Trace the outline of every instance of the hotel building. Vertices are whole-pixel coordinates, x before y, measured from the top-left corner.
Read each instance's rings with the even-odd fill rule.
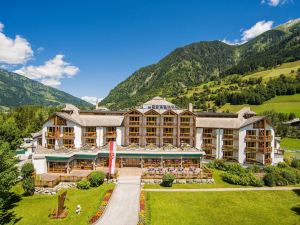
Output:
[[[34,135],[35,150],[33,156],[33,163],[38,174],[49,172],[67,173],[73,169],[84,169],[91,170],[101,167],[108,166],[108,141],[115,141],[117,145],[117,156],[116,167],[188,167],[192,166],[199,167],[203,160],[218,158],[238,162],[244,165],[255,163],[263,165],[277,163],[281,158],[275,157],[275,146],[274,129],[271,123],[264,117],[258,116],[248,108],[244,108],[237,113],[194,112],[191,103],[187,109],[182,109],[160,97],[156,97],[142,105],[126,111],[92,110],[80,110],[73,105],[67,104],[65,108],[49,117],[40,132]]]

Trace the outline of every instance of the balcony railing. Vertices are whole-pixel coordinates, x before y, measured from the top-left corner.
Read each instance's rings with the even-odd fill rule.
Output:
[[[245,150],[245,152],[249,153],[253,153],[257,152],[257,148],[255,147],[246,147]]]
[[[187,137],[192,136],[192,133],[180,133],[180,136],[183,137]]]
[[[215,149],[217,147],[213,144],[202,144],[202,148],[204,149],[211,150]]]
[[[265,140],[268,141],[272,141],[272,137],[273,139],[272,135],[266,135]],[[259,135],[258,137],[259,141],[264,141],[264,135]]]
[[[47,148],[50,149],[54,149],[55,145],[53,144],[47,144]]]
[[[46,132],[46,137],[49,138],[59,138],[61,133],[59,132],[48,132],[50,131]]]
[[[256,135],[246,135],[245,140],[253,141],[257,141],[258,140],[258,136]]]
[[[148,132],[147,131],[146,136],[157,136],[156,132]]]
[[[259,150],[260,152],[264,154],[269,153],[273,152],[272,151],[272,147],[265,147],[265,148],[261,146],[260,145]]]
[[[168,132],[164,132],[163,135],[164,136],[174,136],[173,132],[167,133]]]
[[[158,122],[156,121],[146,121],[146,125],[149,126],[154,126],[158,125]]]
[[[73,132],[64,132],[63,134],[63,138],[66,139],[74,139],[75,137],[75,133]]]
[[[96,132],[83,132],[83,133],[82,137],[85,138],[96,138],[97,135]]]
[[[223,145],[222,148],[223,151],[234,151],[238,149],[234,146],[232,145]]]
[[[129,136],[139,136],[140,135],[139,132],[129,132]]]
[[[193,126],[194,123],[192,122],[180,122],[180,126]]]
[[[67,148],[72,149],[74,148],[74,144],[64,144],[63,146]]]
[[[203,133],[203,138],[209,138],[207,139],[214,138],[216,135],[212,133]]]
[[[108,137],[115,138],[117,135],[116,131],[108,131],[105,133],[106,137]]]
[[[129,121],[129,125],[140,125],[140,121]]]
[[[265,164],[271,164],[272,162],[272,158],[266,158],[265,160]]]
[[[176,123],[174,122],[165,122],[164,120],[163,125],[164,126],[176,126]]]

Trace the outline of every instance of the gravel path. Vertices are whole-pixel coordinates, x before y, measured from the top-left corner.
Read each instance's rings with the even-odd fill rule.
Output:
[[[139,203],[140,189],[140,176],[129,176],[125,177],[118,177],[118,183],[115,189],[104,214],[100,220],[95,225],[136,225],[138,222]]]
[[[300,187],[255,187],[251,188],[216,188],[198,189],[143,189],[144,191],[151,192],[217,192],[236,191],[279,191],[296,190],[300,190]]]

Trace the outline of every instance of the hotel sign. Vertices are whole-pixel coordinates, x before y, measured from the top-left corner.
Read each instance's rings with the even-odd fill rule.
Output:
[[[116,155],[116,142],[114,141],[110,141],[109,144],[109,173],[110,175],[115,173],[115,169]]]

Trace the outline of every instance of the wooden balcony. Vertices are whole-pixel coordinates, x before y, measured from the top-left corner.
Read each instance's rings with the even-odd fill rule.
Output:
[[[203,133],[202,137],[204,138],[202,139],[211,139],[216,137],[216,135],[212,133]]]
[[[193,136],[192,133],[180,133],[180,137],[189,137]]]
[[[48,138],[55,139],[60,138],[60,134],[62,133],[58,132],[46,132],[46,138]]]
[[[195,124],[192,122],[180,122],[180,124],[178,125],[183,126],[192,126]]]
[[[47,148],[50,149],[54,149],[55,145],[53,144],[47,144]]]
[[[164,132],[163,135],[163,136],[167,137],[171,137],[175,135],[171,132],[171,133]]]
[[[273,138],[272,135],[267,135],[264,140],[264,137],[263,135],[259,135],[258,138],[259,141],[265,141],[263,140],[270,141],[272,141]]]
[[[146,136],[157,136],[157,133],[155,132],[148,132],[147,131]]]
[[[259,147],[259,151],[264,154],[271,153],[272,151],[272,147],[264,147],[266,148],[262,147]]]
[[[174,122],[163,122],[163,126],[175,126],[178,125]]]
[[[117,134],[116,131],[107,131],[105,134],[106,137],[111,138],[116,138]]]
[[[257,152],[257,148],[255,147],[246,147],[245,150],[245,152],[250,153],[256,153]]]
[[[74,139],[75,137],[75,133],[73,132],[64,132],[63,135],[63,139]]]
[[[146,121],[145,125],[148,126],[158,126],[158,122],[156,121]]]
[[[235,146],[231,145],[223,145],[222,148],[223,151],[237,151],[238,150]]]
[[[129,132],[129,136],[133,136],[136,137],[140,136],[139,132]]]
[[[202,146],[202,149],[207,150],[212,150],[216,149],[216,146],[213,144],[202,144],[201,148]]]
[[[258,140],[258,136],[256,135],[246,135],[245,140],[246,141],[257,141]]]
[[[85,138],[96,138],[97,136],[96,132],[83,132],[82,137]]]
[[[141,124],[141,122],[139,121],[129,121],[129,125],[131,126],[135,125],[133,126],[137,126]]]
[[[74,144],[64,144],[63,146],[66,148],[70,149],[74,149],[75,148]]]
[[[265,164],[271,164],[272,162],[272,158],[266,158],[265,160]]]

